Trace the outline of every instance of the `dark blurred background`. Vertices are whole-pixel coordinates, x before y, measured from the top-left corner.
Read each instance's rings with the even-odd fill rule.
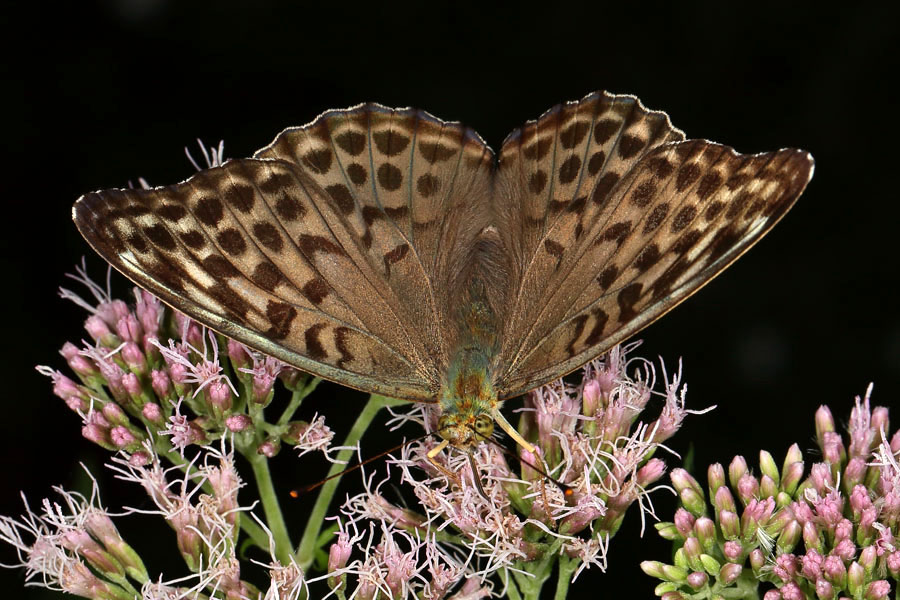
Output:
[[[57,297],[57,288],[84,254],[93,277],[103,280],[105,267],[80,238],[70,220],[70,204],[81,194],[145,178],[154,185],[176,182],[192,173],[182,148],[225,139],[226,157],[248,156],[287,126],[306,123],[323,110],[374,100],[392,106],[411,105],[475,127],[495,150],[510,130],[555,104],[600,89],[638,95],[649,108],[666,110],[688,137],[710,138],[749,153],[795,145],[813,152],[817,172],[803,198],[766,239],[696,296],[641,334],[646,358],[663,357],[671,373],[682,358],[690,408],[719,405],[713,413],[690,418],[671,446],[683,455],[692,448],[698,469],[743,453],[754,466],[759,448],[772,450],[779,463],[791,442],[811,451],[814,446],[813,410],[826,402],[845,423],[854,397],[875,381],[873,403],[896,407],[900,372],[900,329],[897,244],[898,207],[894,78],[897,72],[896,21],[861,2],[827,13],[812,3],[735,4],[714,1],[657,5],[556,2],[465,7],[449,2],[399,4],[186,2],[111,0],[3,7],[3,174],[2,265],[3,363],[10,378],[3,399],[0,513],[20,512],[19,489],[37,506],[52,485],[83,486],[78,460],[90,466],[100,480],[106,507],[145,506],[139,492],[116,482],[101,465],[108,455],[80,438],[80,420],[51,394],[50,381],[34,372],[35,363],[66,369],[56,349],[84,337],[81,309]],[[583,574],[570,596],[651,598],[654,583],[637,569],[638,559],[670,557],[651,527],[638,539],[639,520],[634,512],[610,547],[610,572]],[[170,556],[147,561],[152,575],[181,575],[172,537],[154,519],[129,517],[122,527],[141,546],[157,536]],[[331,385],[304,406],[305,415],[320,411],[342,438],[361,399]],[[282,490],[319,479],[327,466],[314,458],[298,463],[285,454],[279,460]],[[23,572],[0,570],[6,593],[29,599],[51,597],[32,589],[19,595]],[[670,520],[673,503],[665,491],[655,496],[660,517]],[[303,520],[304,503],[285,505],[296,528]],[[399,437],[366,438],[371,453]],[[129,288],[120,277],[114,285],[122,298]],[[7,548],[1,548],[0,563],[13,560]]]

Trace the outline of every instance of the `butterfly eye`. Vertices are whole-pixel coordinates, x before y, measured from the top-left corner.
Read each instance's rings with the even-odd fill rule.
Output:
[[[482,414],[477,417],[476,418],[474,426],[476,431],[480,436],[489,437],[493,431],[493,419],[488,415]]]
[[[444,415],[439,418],[438,423],[438,433],[445,437],[445,432],[452,424],[449,419],[447,415]]]

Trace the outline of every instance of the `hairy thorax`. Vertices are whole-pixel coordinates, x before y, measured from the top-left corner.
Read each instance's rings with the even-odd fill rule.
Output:
[[[471,450],[480,442],[485,440],[493,433],[494,417],[499,410],[500,402],[491,382],[489,367],[490,361],[483,348],[471,346],[460,349],[453,358],[439,399],[442,410],[438,425],[440,435],[456,448]]]

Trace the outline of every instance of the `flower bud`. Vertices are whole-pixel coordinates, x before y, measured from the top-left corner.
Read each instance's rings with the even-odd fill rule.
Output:
[[[776,545],[780,553],[790,553],[795,549],[802,536],[802,526],[796,520],[792,520],[787,523],[780,533],[777,540]]]
[[[252,418],[244,414],[235,414],[237,415],[232,415],[226,418],[225,423],[226,427],[231,431],[236,433],[244,431],[251,427],[253,424]]]
[[[642,561],[640,564],[640,568],[649,576],[658,579],[664,579],[664,570],[663,572],[664,563],[657,561]]]
[[[686,537],[690,534],[695,522],[695,518],[693,515],[683,508],[679,507],[676,511],[674,517],[674,523],[679,533],[682,537]]]
[[[835,432],[835,423],[830,409],[825,405],[821,405],[815,415],[815,421],[817,441],[821,451],[824,449],[824,434],[827,432]]]
[[[728,474],[731,487],[737,490],[738,486],[738,483],[743,476],[749,472],[749,470],[745,459],[741,456],[735,456],[729,466]]]
[[[248,352],[246,347],[241,343],[229,338],[227,341],[227,353],[231,361],[235,371],[244,376],[244,374],[237,370],[242,368],[246,368],[252,365],[252,358]]]
[[[717,541],[716,529],[713,520],[707,517],[700,517],[695,522],[693,528],[694,534],[698,539],[705,552],[712,553]]]
[[[722,567],[719,561],[713,557],[707,554],[700,554],[700,560],[703,566],[703,568],[708,574],[713,575],[717,575],[720,571]]]
[[[143,391],[138,377],[132,372],[123,374],[121,382],[122,386],[135,406],[140,406],[142,403],[142,393]]]
[[[106,551],[110,553],[120,564],[124,566],[127,573],[134,579],[140,581],[146,581],[149,577],[142,561],[136,551],[124,541],[111,519],[105,514],[99,511],[91,511],[85,516],[84,524],[87,531],[100,542]]]
[[[743,569],[742,565],[729,562],[722,566],[719,572],[718,577],[719,580],[726,585],[729,585],[733,583],[739,578],[742,573]]]
[[[864,595],[865,600],[885,600],[889,597],[890,591],[890,585],[888,581],[884,580],[877,580],[872,582],[867,586],[865,596]]]
[[[685,541],[682,547],[687,565],[694,570],[702,570],[703,566],[700,560],[700,556],[702,553],[702,548],[697,538],[690,536]]]
[[[758,480],[748,473],[744,473],[738,480],[738,484],[735,488],[739,497],[745,506],[753,500],[759,497],[760,484]]]
[[[721,512],[722,511],[737,512],[736,504],[729,488],[721,485],[715,493],[713,503],[717,510]]]
[[[140,347],[135,342],[127,342],[123,347],[121,351],[122,358],[132,373],[144,375],[146,373],[147,365],[146,357]]]
[[[129,312],[124,317],[120,318],[116,324],[116,334],[125,342],[133,343],[141,340],[143,336],[142,328],[137,318],[134,314]]]
[[[759,496],[763,498],[776,497],[779,493],[779,491],[776,482],[767,475],[762,475],[759,481]]]
[[[141,407],[142,417],[148,422],[160,426],[164,423],[165,419],[159,404],[152,402],[148,402]]]
[[[877,557],[876,548],[875,546],[867,546],[861,551],[857,562],[864,568],[867,576],[871,576],[874,569]]]
[[[697,516],[702,516],[705,512],[706,506],[702,494],[698,494],[693,488],[684,488],[680,494],[680,499],[683,506],[692,513]]]
[[[767,451],[761,449],[759,456],[759,465],[761,474],[768,477],[775,482],[775,486],[778,486],[780,479],[780,473],[772,455]]]
[[[782,600],[806,600],[806,596],[800,587],[794,582],[788,582],[780,589]]]
[[[104,347],[110,348],[114,348],[120,344],[121,340],[110,330],[108,325],[103,319],[96,315],[92,315],[86,319],[84,325],[85,329],[93,340]]]
[[[800,557],[800,571],[803,577],[810,581],[814,582],[822,575],[823,569],[824,557],[819,553],[814,550],[811,550]]]
[[[151,384],[152,388],[160,400],[161,399],[169,398],[171,389],[171,382],[167,373],[163,370],[153,370],[151,373]]]
[[[823,563],[824,577],[837,588],[843,588],[846,584],[847,570],[842,560],[836,556],[826,556]]]
[[[806,549],[814,549],[819,552],[824,552],[824,542],[816,525],[811,520],[803,525],[802,535]]]
[[[804,459],[802,451],[797,443],[793,443],[789,448],[785,456],[785,459],[782,468],[782,475],[789,465],[798,462],[803,462]]]
[[[585,383],[582,394],[583,414],[588,417],[594,417],[597,413],[597,411],[603,409],[601,391],[599,381],[592,379]]]
[[[82,436],[107,450],[113,451],[117,451],[119,448],[114,445],[109,437],[109,428],[104,428],[95,423],[88,423],[81,428]]]
[[[865,569],[857,562],[852,562],[847,572],[847,584],[848,590],[853,597],[858,597],[863,591],[865,583]]]
[[[693,590],[698,590],[707,584],[709,577],[705,572],[699,571],[695,571],[688,575],[687,579],[687,583]]]
[[[130,455],[128,459],[128,464],[136,468],[143,467],[150,464],[153,460],[150,454],[143,450],[138,450]]]
[[[231,410],[233,403],[233,395],[230,387],[226,381],[220,380],[215,380],[206,389],[208,399],[214,415],[220,417],[226,414]]]
[[[279,439],[275,438],[270,438],[259,445],[257,449],[257,453],[271,459],[279,453],[281,444]]]
[[[853,487],[863,483],[868,471],[868,467],[864,458],[860,457],[852,457],[848,462],[843,472],[843,481],[844,489],[852,489]]]
[[[726,541],[723,546],[723,553],[726,559],[732,562],[738,562],[743,553],[743,547],[739,542],[731,540],[733,541]]]
[[[793,496],[796,491],[799,484],[802,480],[804,472],[804,464],[802,461],[799,461],[788,464],[785,468],[781,484],[782,489],[788,494]]]
[[[766,566],[766,555],[758,548],[754,548],[749,555],[749,561],[754,575],[758,577],[762,568]]]
[[[736,513],[722,509],[719,514],[719,526],[726,540],[739,540],[741,536],[741,524],[740,519]]]
[[[60,351],[60,353],[66,360],[70,368],[77,374],[84,378],[88,378],[97,374],[98,370],[95,364],[83,355],[79,349],[73,343],[66,342]]]
[[[726,485],[725,475],[723,466],[719,463],[714,463],[708,467],[707,474],[709,493],[714,496],[720,487]]]
[[[112,442],[117,448],[121,449],[136,445],[139,441],[135,436],[128,428],[121,426],[115,426],[110,432],[110,438]]]
[[[329,549],[328,572],[332,572],[339,569],[343,569],[346,565],[351,555],[353,547],[350,541],[349,535],[341,531],[338,535],[338,540],[331,545]]]
[[[773,569],[774,574],[785,584],[791,582],[798,572],[798,560],[793,554],[783,554],[776,557]]]
[[[849,561],[855,557],[857,548],[855,544],[849,539],[842,539],[834,545],[831,554],[839,558],[845,562]]]
[[[832,584],[823,578],[818,578],[815,583],[815,587],[816,595],[819,600],[834,600],[836,593]]]
[[[685,582],[688,574],[685,569],[671,565],[662,565],[663,578],[668,581],[679,583]]]
[[[886,565],[888,569],[892,576],[896,579],[900,578],[900,550],[896,550],[888,555],[886,561]]]

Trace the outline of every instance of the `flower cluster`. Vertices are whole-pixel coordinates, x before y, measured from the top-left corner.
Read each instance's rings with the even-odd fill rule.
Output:
[[[404,446],[400,456],[389,460],[389,465],[400,470],[402,481],[411,485],[421,509],[405,509],[387,499],[378,484],[346,502],[342,509],[343,517],[356,529],[365,520],[377,519],[406,533],[406,538],[427,546],[432,538],[431,558],[439,557],[444,571],[453,571],[454,556],[463,557],[477,567],[473,575],[484,578],[498,572],[505,592],[512,597],[535,597],[558,563],[557,597],[561,597],[570,582],[591,565],[605,569],[609,538],[618,531],[628,507],[636,502],[646,511],[653,511],[646,494],[665,472],[664,462],[651,456],[678,428],[686,412],[679,373],[659,394],[665,399],[662,415],[649,424],[639,420],[654,392],[655,370],[650,362],[626,357],[629,349],[616,348],[603,358],[586,366],[582,382],[572,387],[561,380],[530,393],[520,414],[519,432],[536,448],[536,455],[523,450],[518,457],[496,443],[481,444],[471,456],[458,452],[445,452],[435,457],[436,466],[426,456],[439,442],[432,436]],[[437,413],[431,406],[422,406],[396,420],[418,419],[430,432],[436,429]],[[364,560],[351,565],[336,563],[341,573],[366,574]],[[329,581],[346,585],[344,578]]]
[[[495,442],[482,444],[472,456],[445,451],[430,461],[426,455],[437,443],[432,435],[410,444],[384,464],[399,473],[421,505],[414,509],[401,508],[364,474],[366,492],[346,500],[332,539],[323,521],[337,481],[322,486],[300,544],[292,544],[267,465],[288,444],[301,456],[314,452],[334,462],[332,474],[340,470],[378,410],[403,403],[373,395],[343,446],[332,446],[333,434],[319,414],[305,422],[292,417],[319,381],[214,332],[165,306],[145,290],[135,289],[133,305],[113,298],[108,288],[89,280],[82,265],[72,277],[89,289],[93,302],[65,289],[60,293],[89,311],[85,326],[90,342],[66,343],[61,352],[74,377],[48,367],[37,368],[52,380],[54,394],[81,418],[83,437],[115,453],[109,465],[120,479],[141,485],[156,508],[124,511],[154,514],[166,522],[189,574],[176,579],[151,578],[138,555],[115,532],[113,520],[94,497],[90,502],[60,488],[68,513],[47,501],[42,515],[28,509],[21,521],[3,517],[0,538],[15,547],[31,581],[40,578],[45,586],[90,598],[299,598],[310,593],[309,585],[328,586],[335,598],[413,598],[474,600],[498,593],[534,597],[559,564],[558,594],[588,566],[605,567],[607,546],[632,503],[653,514],[646,494],[664,474],[663,462],[651,455],[677,430],[686,411],[680,373],[655,393],[656,374],[653,365],[618,348],[587,366],[577,387],[559,381],[531,393],[519,413],[519,431],[536,449],[516,455]],[[246,542],[262,554],[270,580],[267,591],[242,578],[242,559],[236,551]],[[257,503],[238,502],[244,481],[234,464],[239,453],[251,466],[264,519],[254,513]],[[396,425],[413,420],[433,433],[439,415],[428,405],[416,405],[409,413],[395,416]],[[640,419],[654,393],[664,398],[662,414],[650,424]],[[276,401],[277,382],[291,393]],[[266,417],[278,407],[280,417]]]
[[[662,580],[656,592],[666,600],[735,597],[758,597],[755,591],[761,581],[775,585],[764,594],[765,600],[846,599],[880,600],[888,597],[891,587],[889,579],[900,580],[900,550],[896,541],[900,524],[900,466],[896,460],[900,447],[900,430],[888,438],[888,409],[881,407],[870,408],[871,385],[862,401],[858,396],[849,421],[847,444],[837,432],[830,409],[822,405],[815,415],[816,435],[822,460],[806,471],[799,445],[790,446],[780,470],[770,452],[760,451],[759,475],[753,475],[743,457],[735,457],[726,471],[720,463],[710,466],[707,473],[708,497],[701,485],[684,470],[674,470],[670,476],[682,503],[672,522],[657,524],[660,535],[676,543],[674,565],[649,560],[641,564],[646,573]]]
[[[60,352],[80,381],[44,365],[37,369],[52,379],[54,393],[83,419],[82,436],[109,450],[143,456],[143,446],[152,436],[156,449],[165,453],[167,444],[181,454],[191,445],[205,446],[232,432],[238,444],[268,457],[276,456],[283,442],[296,446],[301,452],[316,449],[328,452],[331,433],[319,419],[311,422],[284,420],[261,428],[264,410],[274,398],[274,382],[279,378],[299,397],[308,393],[306,376],[278,361],[247,349],[241,344],[213,333],[181,314],[168,309],[148,292],[135,287],[135,305],[112,299],[109,291],[90,280],[81,266],[75,279],[84,284],[96,299],[94,305],[66,288],[60,293],[91,312],[84,326],[93,343],[79,347],[68,341]],[[169,438],[167,443],[154,437],[157,430]]]

